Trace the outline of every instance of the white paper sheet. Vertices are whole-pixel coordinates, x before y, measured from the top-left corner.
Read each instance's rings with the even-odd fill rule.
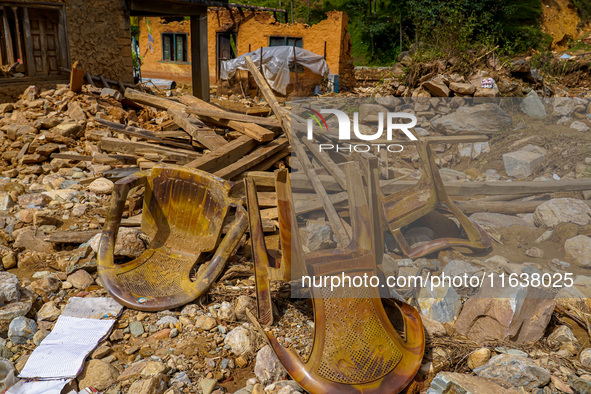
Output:
[[[60,316],[53,330],[32,353],[18,378],[35,378],[44,379],[73,378],[79,373],[86,357],[109,332],[115,321],[70,317],[72,316]]]
[[[29,381],[31,382],[20,381],[6,391],[6,394],[60,394],[67,383],[71,382],[71,379],[59,379],[61,380],[39,381]]]
[[[91,318],[96,319],[113,318],[119,315],[123,307],[123,306],[112,298],[104,297],[72,297],[69,301],[61,315],[62,316],[69,316],[81,318]]]

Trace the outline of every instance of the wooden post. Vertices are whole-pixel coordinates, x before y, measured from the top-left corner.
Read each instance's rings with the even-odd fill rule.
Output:
[[[27,68],[27,76],[31,77],[35,76],[35,63],[33,55],[33,48],[32,37],[28,12],[28,8],[24,6],[23,11],[23,21],[25,37],[26,64]]]
[[[210,100],[209,85],[208,49],[207,20],[207,13],[191,16],[191,59],[192,77],[193,95],[207,102]]]
[[[61,67],[65,67],[68,68],[69,66],[68,47],[66,29],[66,24],[65,7],[63,7],[59,14],[58,31],[60,58]]]
[[[103,76],[105,75],[100,75],[99,78],[101,80],[101,84],[102,83],[104,88],[110,88],[110,86],[105,77]]]
[[[77,93],[81,91],[84,82],[85,76],[85,72],[80,63],[77,60],[73,65],[71,70],[70,81],[70,90]]]
[[[3,14],[3,21],[5,41],[6,46],[7,50],[8,64],[11,65],[15,63],[15,59],[14,55],[12,39],[10,30],[8,22],[7,11],[5,7],[1,7]]]
[[[24,55],[22,46],[22,42],[20,32],[20,25],[19,21],[18,12],[17,14],[18,7],[11,7],[15,17],[16,37],[17,42],[18,54],[18,60],[19,58],[22,63],[23,61],[23,55]]]

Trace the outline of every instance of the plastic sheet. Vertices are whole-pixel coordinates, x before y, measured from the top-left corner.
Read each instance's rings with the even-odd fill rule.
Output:
[[[275,47],[264,47],[262,50],[262,65],[263,73],[271,88],[280,93],[286,94],[286,88],[290,81],[289,67],[294,64],[294,47],[290,46],[279,46]],[[317,74],[327,77],[330,72],[328,65],[323,57],[301,48],[295,46],[295,59],[297,64],[305,67]],[[220,76],[222,80],[227,80],[233,77],[238,69],[243,70],[249,70],[246,66],[246,56],[250,56],[254,63],[258,66],[261,64],[261,49],[244,54],[234,59],[221,62],[221,71]]]

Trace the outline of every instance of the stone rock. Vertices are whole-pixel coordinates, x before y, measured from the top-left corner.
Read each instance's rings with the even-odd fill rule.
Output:
[[[132,335],[136,336],[136,337],[141,335],[145,333],[143,325],[140,321],[133,321],[129,323],[129,328]]]
[[[103,88],[100,95],[101,98],[113,98],[120,101],[123,97],[121,93],[118,91],[114,89],[108,88]]]
[[[203,393],[204,394],[211,394],[215,388],[217,384],[217,380],[215,379],[204,378],[200,380],[199,384]]]
[[[370,123],[377,123],[379,119],[379,113],[384,113],[385,115],[388,111],[388,109],[382,105],[365,103],[359,106],[359,113],[360,119],[364,119],[365,122]]]
[[[462,260],[456,260],[452,260],[447,263],[441,272],[449,276],[461,276],[465,273],[470,275],[480,270],[469,263]]]
[[[224,343],[229,346],[231,350],[234,354],[238,356],[252,354],[256,349],[257,340],[255,334],[249,329],[243,326],[238,326],[229,332],[224,340]]]
[[[24,209],[27,208],[42,208],[47,206],[51,202],[51,198],[44,194],[38,193],[31,193],[29,194],[25,194],[18,197],[18,203],[20,207]]]
[[[572,115],[575,107],[575,103],[573,99],[568,97],[557,97],[552,99],[553,107],[553,116],[568,116]]]
[[[61,310],[56,306],[54,301],[49,301],[42,306],[37,313],[37,321],[55,321],[61,315]]]
[[[20,300],[20,291],[21,287],[17,276],[11,273],[7,272],[0,272],[0,299],[7,303]]]
[[[0,114],[3,114],[14,111],[14,107],[12,103],[2,103],[4,104],[0,104]]]
[[[448,322],[452,322],[459,312],[462,305],[461,299],[456,291],[453,287],[448,287],[440,286],[431,288],[430,282],[428,281],[425,287],[420,290],[419,297],[419,303],[422,313],[440,323]]]
[[[248,321],[248,318],[246,314],[247,309],[254,313],[256,306],[255,302],[250,296],[242,295],[237,298],[236,303],[235,311],[236,319],[240,321]]]
[[[470,95],[474,94],[475,90],[476,90],[474,86],[470,83],[451,82],[449,86],[450,89],[456,93],[462,94],[465,95]]]
[[[73,285],[77,289],[83,290],[95,283],[94,280],[90,274],[86,271],[81,269],[72,274],[67,277],[67,281]]]
[[[82,121],[86,120],[86,115],[79,102],[75,101],[71,101],[68,105],[67,115],[72,119],[78,121]]]
[[[83,126],[75,122],[65,122],[58,125],[51,129],[51,133],[52,132],[64,137],[76,138],[80,136],[83,131]]]
[[[43,297],[46,297],[51,294],[59,291],[62,286],[61,282],[57,279],[53,277],[46,277],[33,282],[29,285],[29,289],[34,292],[34,293]]]
[[[34,296],[32,292],[25,289],[21,289],[19,301],[12,302],[0,308],[0,333],[5,334],[7,331],[11,322],[16,318],[20,316],[23,316],[28,313],[32,306]]]
[[[33,343],[37,346],[39,346],[44,339],[49,335],[50,331],[48,330],[40,329],[42,330],[38,330],[33,337]]]
[[[520,107],[523,112],[530,117],[536,119],[544,119],[547,115],[544,104],[538,95],[533,89],[527,95],[521,102]]]
[[[3,392],[18,382],[18,380],[16,377],[17,373],[13,364],[7,359],[2,358],[0,361],[0,392]]]
[[[561,223],[574,223],[583,226],[591,223],[591,208],[582,201],[578,199],[570,198],[556,198],[545,202],[538,206],[534,213],[534,220],[536,225],[546,227],[554,227]]]
[[[114,183],[111,181],[105,178],[98,178],[88,185],[88,190],[91,192],[98,194],[111,194],[114,188]]]
[[[478,367],[485,365],[489,361],[491,357],[491,353],[490,349],[486,348],[479,348],[472,352],[468,357],[467,364],[469,368],[473,370]]]
[[[578,340],[568,326],[563,325],[558,327],[547,337],[547,342],[551,349],[566,352],[566,355],[570,357],[578,351],[580,347]]]
[[[217,327],[217,323],[215,319],[209,316],[202,315],[197,318],[195,323],[196,327],[200,328],[204,330],[208,331],[216,327]]]
[[[93,359],[86,363],[82,371],[77,378],[79,387],[81,388],[91,387],[95,389],[103,391],[115,383],[119,374],[117,369],[104,361],[96,359]]]
[[[568,259],[578,265],[587,268],[591,268],[591,238],[585,235],[580,235],[567,239],[564,246],[567,259]]]
[[[327,223],[309,222],[306,227],[300,230],[303,236],[303,244],[311,251],[335,248],[336,247],[336,243],[332,229]]]
[[[502,214],[485,212],[479,213],[470,214],[470,219],[480,225],[493,227],[498,228],[507,228],[515,225],[527,227],[532,227],[528,222],[521,218],[514,216]]]
[[[173,316],[165,316],[161,318],[154,324],[159,327],[163,325],[168,326],[171,324],[174,325],[180,321],[175,317]]]
[[[10,323],[8,331],[8,336],[12,343],[19,345],[21,344],[25,344],[28,340],[32,340],[34,335],[37,330],[37,325],[35,321],[27,318],[23,316],[19,316],[12,320]]]
[[[46,236],[44,232],[31,226],[29,226],[14,231],[13,234],[15,241],[12,247],[19,249],[23,249],[27,251],[32,251],[49,254],[54,253],[53,243],[43,240]],[[19,258],[19,268],[21,268]]]
[[[129,393],[140,394],[162,394],[166,391],[167,387],[167,381],[168,379],[166,375],[161,374],[157,376],[146,379],[141,379],[133,382],[129,389]]]
[[[479,142],[477,143],[458,143],[458,150],[460,157],[467,157],[476,158],[482,154],[490,152],[490,147],[488,142]]]
[[[286,377],[287,373],[285,369],[275,354],[270,345],[266,345],[257,353],[254,372],[260,382],[265,385],[277,381],[284,379]]]
[[[474,93],[474,97],[486,97],[490,98],[494,97],[498,97],[501,95],[500,94],[499,90],[492,88],[487,88],[477,87]]]
[[[587,132],[590,130],[588,125],[580,121],[575,121],[570,124],[570,128],[574,129],[581,132]]]
[[[543,256],[543,250],[539,248],[535,247],[533,247],[526,250],[525,253],[527,256],[537,258],[542,258]]]
[[[435,97],[448,97],[450,92],[449,88],[447,86],[440,75],[428,81],[424,82],[422,86],[426,89]]]
[[[31,85],[23,92],[22,99],[28,101],[32,101],[36,100],[39,96],[39,89],[35,86]]]
[[[480,394],[484,393],[491,394],[517,394],[521,393],[520,391],[503,387],[493,380],[481,377],[451,372],[439,372],[432,381],[430,387],[427,389],[426,394],[449,394],[453,393],[472,394]]]
[[[161,374],[165,374],[168,368],[164,363],[157,361],[153,361],[147,360],[144,367],[140,373],[141,378],[149,378],[157,376]]]
[[[520,178],[524,178],[534,174],[544,161],[545,157],[539,153],[520,150],[513,152],[503,154],[503,161],[505,170],[508,176]]]
[[[526,390],[531,390],[535,388],[545,386],[550,380],[550,372],[536,364],[533,360],[524,357],[505,354],[501,354],[494,357],[485,365],[475,369],[474,373],[479,376],[494,379],[499,379],[503,382],[503,386],[508,387],[522,388]]]
[[[135,228],[127,227],[120,227],[118,232],[113,254],[118,257],[138,258],[146,249],[145,243],[141,240],[141,231]],[[88,241],[88,243],[96,254],[97,253],[100,241],[101,234],[97,234]]]
[[[421,318],[425,332],[426,336],[433,338],[435,337],[439,337],[447,335],[447,332],[444,325],[428,316],[424,315]]]
[[[498,104],[486,103],[470,107],[466,106],[459,107],[456,111],[432,121],[432,124],[436,130],[450,135],[459,134],[493,134],[512,124],[512,119]]]
[[[227,321],[235,321],[236,319],[235,309],[231,303],[224,301],[221,305],[217,313],[218,318]]]
[[[581,363],[587,367],[590,367],[591,365],[591,348],[587,348],[583,350],[582,350],[579,356],[579,359]]]

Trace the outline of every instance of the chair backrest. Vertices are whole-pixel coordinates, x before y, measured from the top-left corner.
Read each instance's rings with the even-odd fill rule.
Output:
[[[144,199],[142,223],[142,230],[151,237],[153,246],[158,247],[163,245],[171,249],[192,253],[207,252],[214,250],[219,240],[222,229],[230,204],[232,200],[229,195],[232,184],[229,182],[202,171],[169,165],[155,165],[148,179]]]

